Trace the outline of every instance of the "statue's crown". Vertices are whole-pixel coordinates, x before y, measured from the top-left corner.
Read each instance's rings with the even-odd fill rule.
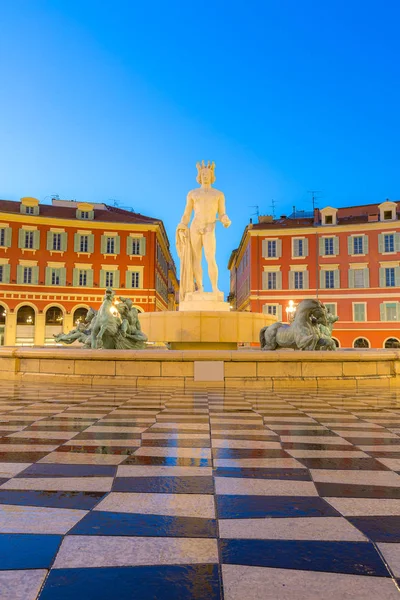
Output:
[[[201,182],[200,175],[202,170],[205,169],[209,169],[211,172],[211,183],[213,183],[216,179],[214,171],[215,169],[215,162],[212,162],[212,164],[209,160],[206,165],[204,160],[200,162],[197,162],[196,166],[198,173],[198,174],[196,179],[199,184]]]

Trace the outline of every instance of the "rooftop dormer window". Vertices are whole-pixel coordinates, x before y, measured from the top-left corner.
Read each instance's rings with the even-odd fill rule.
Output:
[[[389,221],[396,220],[396,215],[397,203],[389,200],[385,201],[379,205],[380,215],[380,221]]]
[[[325,224],[330,224],[328,225],[333,224],[333,217],[332,215],[329,215],[325,216]]]
[[[21,202],[20,209],[21,214],[30,215],[38,215],[39,213],[39,200],[35,198],[29,197],[23,197],[25,198],[21,198]]]
[[[94,212],[93,205],[86,203],[79,203],[77,209],[76,214],[76,218],[82,220],[93,220],[94,218]]]
[[[324,225],[336,225],[337,223],[337,209],[328,206],[320,210],[321,216],[321,224]]]
[[[392,220],[393,218],[393,211],[389,210],[391,211],[384,211],[384,220]]]

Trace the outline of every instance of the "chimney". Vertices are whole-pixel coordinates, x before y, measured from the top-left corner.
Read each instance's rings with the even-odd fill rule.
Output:
[[[261,223],[273,223],[273,216],[271,215],[259,215],[258,218],[258,222]]]

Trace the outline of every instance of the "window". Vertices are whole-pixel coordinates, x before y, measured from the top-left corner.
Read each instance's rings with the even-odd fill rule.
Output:
[[[328,289],[334,289],[335,285],[334,284],[334,271],[325,271],[325,288]]]
[[[394,252],[395,250],[395,243],[394,234],[385,234],[384,237],[384,252]]]
[[[89,240],[87,235],[81,235],[80,238],[80,252],[87,253],[88,251]]]
[[[365,284],[364,269],[355,269],[354,272],[354,287],[357,288],[364,288]]]
[[[357,322],[362,322],[366,321],[366,307],[365,303],[353,303],[353,320]]]
[[[332,215],[329,215],[325,216],[325,224],[333,224],[333,217]]]
[[[139,283],[140,276],[139,272],[132,271],[131,274],[131,287],[134,288],[139,288]]]
[[[86,286],[87,284],[87,271],[85,270],[79,270],[79,285],[82,286]]]
[[[336,316],[336,304],[334,303],[326,303],[324,304],[329,313],[335,316]]]
[[[115,254],[115,238],[113,237],[107,237],[106,244],[106,253],[109,254]]]
[[[105,286],[108,287],[113,287],[114,283],[114,272],[112,271],[107,271],[105,274]]]
[[[393,214],[392,210],[387,210],[385,211],[384,212],[384,220],[392,220],[393,218]]]
[[[386,320],[389,321],[397,321],[397,303],[393,302],[394,303],[385,303],[386,315]]]
[[[5,229],[3,228],[4,229],[0,229],[0,246],[3,247],[5,246]]]
[[[53,269],[51,275],[51,285],[60,285],[60,274],[58,269]]]
[[[32,231],[25,231],[24,234],[25,234],[24,241],[24,248],[29,249],[33,249],[34,247],[34,232]]]
[[[294,288],[297,289],[303,289],[304,275],[302,271],[300,271],[294,273]]]
[[[140,255],[140,239],[138,238],[132,238],[131,247],[131,251],[132,255]]]
[[[396,338],[388,338],[385,342],[384,347],[389,349],[400,348],[400,340],[399,340]]]
[[[81,211],[80,214],[80,218],[83,219],[89,219],[89,212],[87,211]]]
[[[24,267],[23,272],[23,283],[26,284],[31,284],[32,282],[32,267]]]
[[[306,239],[300,238],[293,238],[293,257],[303,257],[307,256],[308,252],[308,242]]]
[[[277,314],[277,306],[275,305],[267,305],[266,308],[266,313],[272,315],[276,316]]]
[[[4,266],[2,265],[0,265],[0,282],[4,282]]]
[[[268,258],[277,257],[276,246],[276,240],[269,240],[267,243],[267,254]]]
[[[390,268],[385,268],[385,286],[388,287],[394,287],[395,285],[395,268],[393,267],[388,267]]]
[[[62,246],[62,241],[61,234],[59,233],[54,233],[53,236],[53,242],[52,249],[58,251],[60,251]]]
[[[354,237],[353,238],[353,252],[355,255],[358,254],[363,254],[363,236],[356,236]]]
[[[363,348],[369,348],[370,346],[369,341],[365,338],[360,337],[360,338],[355,339],[353,343],[353,347],[356,348],[362,349]]]
[[[32,206],[25,206],[25,214],[32,215],[34,215],[34,207]]]
[[[273,289],[277,289],[277,284],[276,286],[277,280],[276,272],[268,272],[267,277],[267,289],[269,290]]]
[[[327,255],[333,255],[335,254],[334,249],[334,238],[332,237],[328,238],[326,238],[324,239],[325,245],[325,250],[324,254]]]

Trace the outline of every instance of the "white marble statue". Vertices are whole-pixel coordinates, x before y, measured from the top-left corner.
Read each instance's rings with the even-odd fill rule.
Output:
[[[188,194],[185,211],[176,231],[176,243],[178,255],[180,259],[180,301],[183,302],[187,298],[187,294],[195,291],[201,294],[203,290],[202,253],[203,247],[206,260],[213,293],[216,299],[223,299],[223,295],[218,289],[218,269],[215,256],[216,248],[215,226],[218,219],[226,229],[232,223],[225,212],[225,198],[222,192],[211,187],[215,180],[215,162],[206,164],[202,161],[196,165],[198,172],[196,180],[202,187],[191,190]],[[192,212],[195,214],[189,229]]]

